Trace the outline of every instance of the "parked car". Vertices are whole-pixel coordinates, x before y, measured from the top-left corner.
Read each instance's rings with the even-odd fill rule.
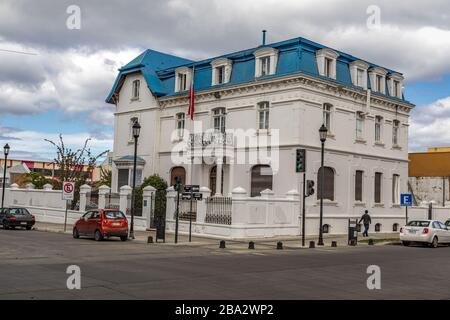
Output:
[[[0,220],[5,230],[10,229],[14,229],[17,227],[22,227],[27,230],[31,230],[35,223],[35,217],[25,208],[5,208],[0,211]]]
[[[73,230],[73,237],[78,238],[81,236],[93,237],[96,241],[100,241],[105,238],[114,237],[120,237],[121,241],[126,241],[128,238],[128,222],[125,215],[121,211],[114,209],[96,209],[87,211],[75,224]]]
[[[400,229],[400,240],[402,241],[403,245],[407,246],[412,243],[420,243],[427,244],[434,248],[435,248],[441,243],[445,243],[450,244],[450,229],[444,224],[439,221],[435,220],[415,220],[408,222],[408,224]]]
[[[445,225],[448,227],[446,228],[450,228],[450,219],[448,219],[445,223]]]

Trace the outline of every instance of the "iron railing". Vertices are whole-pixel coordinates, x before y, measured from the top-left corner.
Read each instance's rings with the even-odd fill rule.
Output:
[[[206,213],[205,222],[207,223],[222,224],[231,225],[232,215],[232,197],[220,197],[214,196],[206,198]]]
[[[197,207],[197,202],[196,200],[192,200],[192,212],[191,209],[191,200],[186,200],[180,199],[179,206],[179,219],[181,220],[185,220],[190,221],[188,220],[192,219],[192,221],[196,221]]]

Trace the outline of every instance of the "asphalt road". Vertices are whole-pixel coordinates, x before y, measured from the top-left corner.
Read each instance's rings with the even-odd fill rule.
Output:
[[[192,246],[167,244],[149,244],[109,240],[101,242],[85,239],[73,240],[70,235],[35,231],[9,230],[0,230],[0,299],[411,299],[450,299],[450,247],[441,247],[434,249],[419,247],[405,247],[392,245],[331,248],[276,250],[268,245],[255,250],[227,248],[222,249],[209,245]],[[381,269],[381,290],[369,290],[366,285],[368,265],[378,265]],[[81,270],[81,290],[69,290],[66,286],[68,265],[78,265]]]

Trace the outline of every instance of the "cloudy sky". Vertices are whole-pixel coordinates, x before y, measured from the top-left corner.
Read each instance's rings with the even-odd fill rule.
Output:
[[[428,146],[450,145],[450,79],[450,2],[446,0],[415,1],[315,0],[131,0],[124,1],[44,0],[1,0],[0,5],[0,144],[9,143],[12,147],[12,157],[32,159],[53,158],[53,152],[44,138],[55,139],[61,132],[69,145],[78,146],[88,137],[92,138],[92,149],[101,151],[112,148],[113,117],[114,107],[104,102],[119,68],[145,49],[150,48],[192,59],[201,59],[260,45],[262,29],[268,29],[268,41],[273,42],[301,36],[404,73],[406,98],[417,105],[411,116],[410,125],[410,150],[423,150]],[[66,22],[72,22],[73,11],[67,12],[71,4],[80,7],[81,24],[79,29],[69,29]],[[379,9],[380,24],[374,25],[373,13]]]

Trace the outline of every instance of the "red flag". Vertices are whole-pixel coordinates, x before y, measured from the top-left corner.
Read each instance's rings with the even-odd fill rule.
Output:
[[[194,89],[194,75],[195,69],[193,69],[193,71],[191,83],[189,94],[189,102],[188,115],[190,115],[191,120],[193,120],[194,112],[194,98],[195,94]]]

